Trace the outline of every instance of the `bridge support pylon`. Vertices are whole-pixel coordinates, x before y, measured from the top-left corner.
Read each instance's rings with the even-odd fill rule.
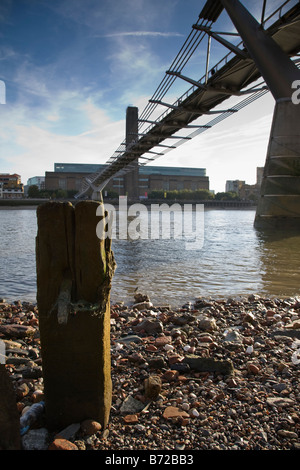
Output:
[[[300,105],[293,104],[292,101],[282,101],[276,103],[274,113],[270,139],[261,187],[261,193],[256,212],[255,223],[255,228],[277,228],[281,229],[290,228],[296,228],[300,229],[300,119]]]
[[[272,125],[259,200],[254,224],[255,228],[278,228],[283,230],[287,228],[300,228],[300,104],[295,104],[292,99],[294,91],[293,84],[300,79],[300,71],[294,63],[272,38],[267,35],[263,28],[238,0],[220,0],[240,35],[249,53],[267,84],[275,100],[275,106]]]

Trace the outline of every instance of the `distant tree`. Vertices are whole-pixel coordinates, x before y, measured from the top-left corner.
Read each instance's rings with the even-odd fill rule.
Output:
[[[29,185],[28,192],[28,196],[31,198],[36,198],[40,196],[40,191],[37,185],[31,185],[30,187]]]
[[[68,197],[67,191],[60,189],[56,191],[56,198],[59,199],[63,199]]]
[[[215,195],[215,200],[229,201],[234,200],[239,200],[239,197],[237,193],[233,192],[220,192]]]

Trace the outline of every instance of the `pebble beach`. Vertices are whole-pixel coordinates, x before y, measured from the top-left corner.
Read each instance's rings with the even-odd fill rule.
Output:
[[[199,298],[177,308],[166,305],[153,305],[147,295],[137,294],[130,306],[121,302],[111,305],[111,374],[113,387],[112,404],[109,423],[106,429],[91,418],[82,423],[72,423],[65,429],[58,429],[55,434],[48,431],[42,414],[21,438],[22,449],[26,450],[171,451],[183,452],[206,450],[300,450],[300,297],[280,299],[251,295],[247,297],[221,299]],[[7,303],[3,298],[0,307],[0,338],[5,345],[5,352],[1,351],[6,371],[12,382],[20,418],[32,405],[44,401],[37,305],[26,302]]]

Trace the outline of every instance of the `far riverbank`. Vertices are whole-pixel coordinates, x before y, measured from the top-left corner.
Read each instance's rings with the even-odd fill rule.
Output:
[[[181,205],[190,204],[194,205],[197,204],[203,204],[205,208],[230,209],[256,209],[256,204],[252,201],[233,201],[199,200],[181,200],[159,199],[141,199],[137,200],[128,198],[127,201],[128,204],[134,204],[139,203],[148,206],[154,204],[167,204],[171,206],[176,203]],[[16,208],[21,209],[31,208],[36,208],[41,204],[48,202],[70,202],[75,205],[79,201],[75,199],[59,199],[55,200],[41,199],[30,199],[29,198],[20,200],[16,199],[8,200],[0,200],[0,209],[11,209]],[[113,204],[116,208],[119,204],[119,199],[114,199],[104,198],[104,204]]]

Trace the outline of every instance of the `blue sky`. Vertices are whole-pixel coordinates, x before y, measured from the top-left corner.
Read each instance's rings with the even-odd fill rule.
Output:
[[[204,5],[203,0],[0,0],[0,79],[6,87],[6,104],[0,104],[0,172],[20,173],[24,185],[29,177],[45,175],[45,171],[53,171],[54,162],[105,163],[124,140],[126,106],[136,106],[143,111],[184,42]],[[186,144],[156,160],[155,165],[194,166],[207,168],[211,190],[224,191],[226,179],[241,179],[252,185],[256,178],[256,166],[264,166],[274,105],[273,97],[269,94],[244,110]],[[206,50],[200,47],[192,57],[186,74],[198,80],[203,74]],[[189,87],[179,78],[168,99],[174,101]],[[262,0],[242,1],[255,16],[260,15]],[[211,64],[226,54],[228,50],[213,42]],[[223,30],[232,31],[234,27],[224,12],[218,21]],[[268,11],[273,10],[280,0],[268,0]]]

